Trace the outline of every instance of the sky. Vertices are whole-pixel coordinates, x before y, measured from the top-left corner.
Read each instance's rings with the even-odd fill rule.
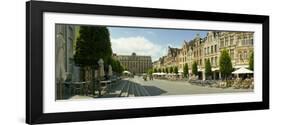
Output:
[[[130,55],[134,52],[138,55],[143,55],[150,56],[152,57],[152,61],[156,61],[157,60],[161,57],[168,54],[167,53],[168,46],[179,48],[181,48],[184,42],[184,40],[189,41],[195,38],[196,34],[199,34],[202,38],[206,36],[207,32],[207,31],[198,30],[176,29],[160,29],[146,28],[124,27],[108,27],[110,33],[110,37],[112,46],[113,53],[115,53],[118,55]]]

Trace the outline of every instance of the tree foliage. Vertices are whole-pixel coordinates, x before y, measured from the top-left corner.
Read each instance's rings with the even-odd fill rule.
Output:
[[[152,75],[153,73],[153,69],[148,69],[147,74]]]
[[[173,73],[173,68],[172,65],[169,69],[169,73]]]
[[[198,75],[198,71],[197,62],[195,60],[192,65],[192,74],[197,75]]]
[[[231,59],[227,50],[223,50],[221,53],[221,55],[219,61],[219,66],[222,77],[225,79],[230,75],[231,75],[231,74],[233,70]]]
[[[254,52],[252,52],[249,59],[249,69],[253,71],[254,69]]]
[[[121,65],[120,61],[114,59],[110,59],[110,64],[112,67],[113,72],[115,72],[120,74],[126,69]]]
[[[178,67],[176,65],[173,69],[173,73],[179,74],[178,73]]]
[[[188,65],[187,62],[184,66],[183,71],[184,77],[187,77],[189,73]]]
[[[211,64],[209,59],[207,59],[205,63],[205,75],[207,79],[211,76],[212,76],[212,72],[211,68],[212,70]]]
[[[169,73],[169,70],[167,66],[165,69],[165,73]]]
[[[154,68],[153,71],[155,74],[157,72],[157,68]]]
[[[77,42],[76,44],[74,58],[75,64],[83,67],[84,66],[89,66],[94,67],[98,66],[98,61],[101,57],[104,61],[104,65],[108,64],[109,60],[111,59],[112,53],[111,45],[110,41],[109,32],[107,28],[106,27],[98,26],[81,26],[79,32],[79,37],[77,38]]]

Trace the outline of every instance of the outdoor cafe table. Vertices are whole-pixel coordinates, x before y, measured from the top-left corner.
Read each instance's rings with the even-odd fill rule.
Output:
[[[71,82],[64,82],[64,83],[68,89],[67,94],[70,96],[72,96],[76,94],[76,90],[79,89],[80,89],[79,95],[80,93],[81,95],[81,90],[83,95],[85,92],[84,93],[84,89],[86,82],[85,81],[83,82],[75,82],[69,81]]]
[[[111,80],[107,80],[103,81],[100,81],[100,84],[103,85],[104,84],[106,86],[111,83]]]
[[[111,84],[111,80],[106,80],[104,81],[100,81],[100,85],[103,86],[104,84],[105,87],[110,87],[108,88],[109,90],[111,86],[110,82]],[[108,85],[109,85],[110,86],[108,86]]]

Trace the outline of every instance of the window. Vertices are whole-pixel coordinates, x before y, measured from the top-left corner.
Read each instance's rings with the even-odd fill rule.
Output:
[[[230,45],[233,45],[234,37],[232,35],[230,38]]]
[[[224,47],[224,39],[222,37],[220,40],[220,46],[223,47]]]
[[[215,57],[215,65],[217,65],[217,57]]]
[[[247,60],[248,59],[247,52],[248,51],[244,51],[244,60]]]
[[[204,53],[206,56],[207,53],[206,48],[204,48]]]
[[[243,39],[242,45],[246,45],[246,39]]]
[[[217,45],[215,45],[214,50],[215,48],[215,52],[217,52]]]
[[[250,45],[253,45],[253,38],[251,38],[250,41]]]
[[[225,46],[228,46],[228,40],[229,39],[225,38]]]

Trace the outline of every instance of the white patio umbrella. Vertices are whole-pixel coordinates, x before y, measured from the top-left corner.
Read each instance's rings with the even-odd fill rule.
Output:
[[[112,68],[111,64],[110,66],[109,64],[108,71],[108,75],[111,76],[113,75]]]
[[[254,72],[250,70],[243,67],[231,73],[234,74],[252,74]]]
[[[99,59],[98,63],[99,65],[99,75],[100,77],[104,77],[105,76],[104,67],[103,63],[104,63],[103,59]]]
[[[127,71],[123,71],[123,74],[131,74],[131,72]]]
[[[183,70],[179,70],[178,72],[181,73],[183,73]]]

